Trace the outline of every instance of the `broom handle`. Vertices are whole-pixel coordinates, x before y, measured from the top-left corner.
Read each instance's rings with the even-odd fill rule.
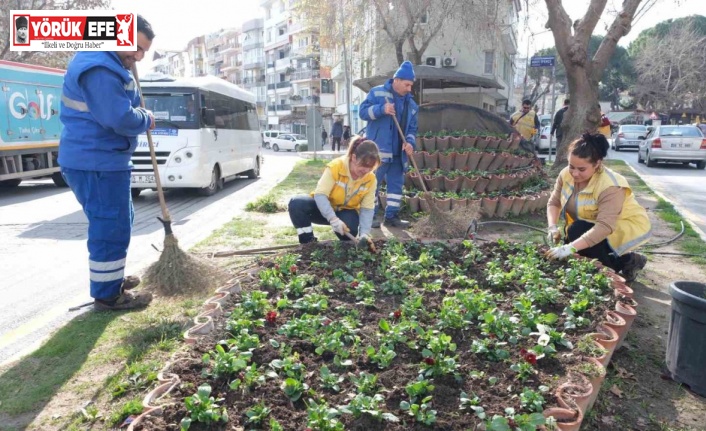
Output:
[[[414,157],[412,156],[408,158],[410,158],[413,166],[417,174],[420,178],[420,183],[421,181],[423,191],[428,194],[428,191],[426,187],[425,182],[418,168]],[[395,115],[391,115],[397,128],[399,134],[403,141],[403,142],[407,142],[404,138],[404,134],[398,121]],[[386,99],[387,103],[391,103],[387,98]]]
[[[163,219],[162,223],[171,223],[171,219],[165,200],[160,178],[158,168],[158,164],[156,159],[156,155],[150,130],[147,130],[146,133],[155,179]],[[145,110],[145,103],[142,91],[136,66],[133,63],[132,70],[140,97],[140,106]]]

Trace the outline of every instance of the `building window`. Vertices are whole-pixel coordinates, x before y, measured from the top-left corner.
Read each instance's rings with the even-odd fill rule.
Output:
[[[484,74],[494,74],[494,70],[495,52],[493,51],[485,51],[484,72]]]
[[[279,36],[283,36],[286,32],[286,26],[283,26],[278,28],[278,34]]]
[[[267,41],[268,43],[272,41],[272,29],[268,29],[267,32]]]
[[[419,21],[421,25],[422,24],[427,24],[429,20],[429,16],[428,11],[425,11],[421,16]]]

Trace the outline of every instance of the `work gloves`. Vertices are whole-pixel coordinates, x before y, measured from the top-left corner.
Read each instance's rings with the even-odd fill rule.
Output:
[[[570,244],[566,244],[566,245],[554,247],[545,253],[545,257],[551,260],[564,260],[575,253],[577,251],[575,247]]]
[[[330,224],[334,233],[341,235],[345,235],[345,233],[350,231],[350,230],[344,222],[337,217],[334,217],[334,218],[330,220]]]
[[[558,245],[561,240],[561,235],[559,230],[556,225],[553,225],[548,228],[547,240],[547,244],[552,245],[556,245],[557,243]]]

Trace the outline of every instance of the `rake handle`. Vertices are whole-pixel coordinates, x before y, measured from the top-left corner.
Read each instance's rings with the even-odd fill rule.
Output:
[[[411,161],[414,168],[417,174],[420,178],[420,183],[421,181],[423,192],[428,193],[425,183],[417,166],[415,158],[412,156],[410,156]],[[396,117],[396,115],[392,115],[392,117],[399,133],[400,137],[404,139],[404,133]],[[392,103],[387,99],[385,100],[389,103]]]
[[[171,227],[167,225],[171,225],[171,218],[165,200],[158,169],[158,165],[152,137],[150,129],[146,133],[155,179],[162,215],[162,219],[159,220],[165,225],[166,232],[171,234]],[[145,103],[136,66],[133,64],[131,70],[134,77],[140,98],[140,106],[145,110]]]

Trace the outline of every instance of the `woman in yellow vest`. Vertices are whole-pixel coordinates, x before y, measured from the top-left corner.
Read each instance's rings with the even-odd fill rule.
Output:
[[[347,233],[362,240],[370,241],[370,233],[373,220],[377,182],[374,171],[380,164],[379,150],[376,144],[359,136],[355,136],[351,138],[347,154],[335,159],[328,164],[314,191],[309,195],[296,196],[291,199],[288,206],[290,218],[297,231],[300,244],[316,241],[311,224],[330,225],[340,240],[348,240]]]
[[[568,166],[561,171],[547,206],[547,220],[550,241],[554,244],[560,243],[561,237],[557,224],[560,216],[566,220],[564,245],[557,246],[546,252],[549,259],[565,259],[574,253],[599,260],[602,264],[622,273],[626,281],[634,281],[639,271],[645,266],[647,259],[643,254],[632,251],[647,241],[651,233],[651,225],[645,209],[638,204],[626,179],[602,164],[610,145],[602,134],[585,134],[580,138],[571,143],[568,150]]]

